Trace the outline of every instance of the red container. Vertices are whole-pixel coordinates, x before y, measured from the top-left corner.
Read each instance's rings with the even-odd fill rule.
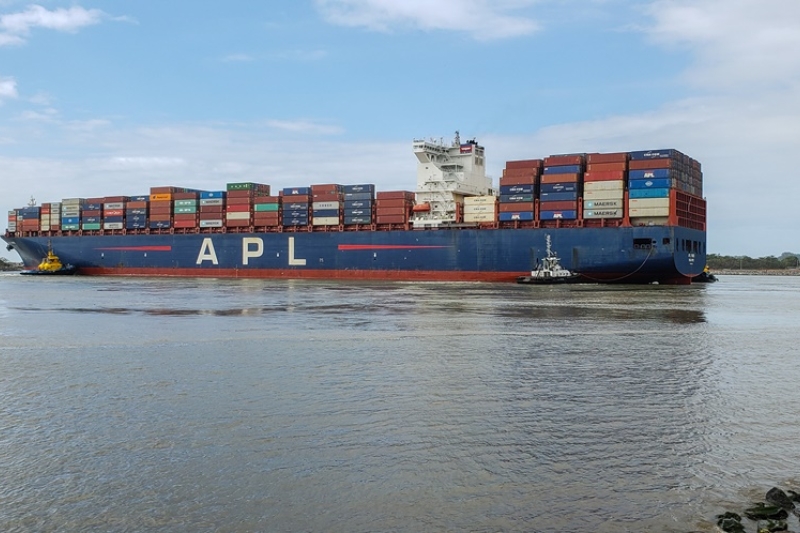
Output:
[[[627,168],[627,163],[623,162],[619,162],[617,163],[610,163],[588,164],[586,170],[589,171],[625,171]]]
[[[156,201],[151,201],[150,204],[151,209],[158,208],[169,208],[171,209],[173,204],[171,200],[158,200]],[[162,194],[166,194],[164,193],[159,193]]]
[[[309,203],[312,201],[310,195],[286,195],[282,196],[283,204],[294,202],[304,203]]]
[[[625,179],[625,171],[619,170],[617,171],[598,171],[586,172],[584,175],[584,182],[601,181],[616,181]]]
[[[198,199],[200,193],[194,192],[179,192],[173,194],[173,200],[183,200]]]
[[[326,202],[331,201],[329,202],[341,201],[343,197],[342,193],[324,193],[322,194],[312,193],[312,198],[314,202]]]
[[[271,196],[267,195],[267,196],[256,195],[254,198],[254,203],[267,204],[280,203],[281,197],[279,196]]]
[[[184,221],[197,220],[197,215],[195,214],[174,214],[174,219],[176,223],[179,221]]]
[[[540,180],[542,184],[557,183],[571,183],[578,182],[581,174],[576,173],[574,174],[545,174],[541,176]]]
[[[101,204],[105,203],[105,198],[101,197],[97,197],[99,198],[88,198],[84,201],[88,204]]]
[[[128,201],[130,197],[124,196],[114,196],[110,197],[104,197],[102,204],[103,203],[123,203]]]
[[[229,200],[233,198],[236,199],[247,198],[251,198],[255,196],[255,190],[243,190],[227,191],[227,199]]]
[[[577,201],[553,201],[549,202],[540,202],[540,211],[555,211],[572,210],[576,210],[578,205]]]
[[[150,187],[150,195],[157,194],[172,194],[185,191],[185,189],[172,186],[161,186],[157,187]]]
[[[398,215],[402,216],[408,214],[408,207],[378,207],[376,210],[376,216],[380,218],[382,216],[393,216]]]
[[[376,217],[376,224],[402,224],[408,221],[408,218],[404,215],[380,215]]]
[[[199,208],[199,212],[205,214],[209,213],[214,214],[219,214],[223,213],[224,209],[222,205],[205,206],[201,205]]]
[[[230,206],[233,205],[252,205],[252,197],[232,197],[229,195],[226,201],[226,205]]]
[[[311,191],[313,197],[319,194],[340,194],[342,191],[342,186],[338,184],[318,184],[314,185],[311,185]]]
[[[618,163],[623,163],[628,162],[629,154],[625,152],[620,152],[616,153],[596,153],[588,154],[586,159],[588,164]]]
[[[233,204],[235,205],[230,205],[226,206],[226,211],[229,212],[247,212],[251,211],[251,206],[248,204]]]
[[[139,201],[135,202],[129,202],[126,204],[126,208],[129,209],[144,209],[148,207],[149,206],[149,202],[145,201]]]
[[[255,225],[277,225],[280,219],[280,215],[276,212],[274,213],[256,213],[253,218]]]
[[[191,220],[175,220],[173,224],[173,228],[194,228],[198,227],[198,222],[195,218]]]
[[[663,158],[661,159],[638,160],[629,162],[629,170],[642,170],[670,168],[677,168],[677,162],[668,158]]]
[[[530,212],[534,211],[534,202],[510,202],[506,203],[499,203],[499,212],[517,212],[526,211]]]
[[[106,217],[124,216],[124,210],[120,209],[113,209],[109,210],[104,210],[103,212],[103,216]]]
[[[81,212],[82,217],[101,217],[102,215],[102,211],[100,210],[86,210]]]
[[[414,201],[415,197],[415,193],[410,191],[402,191],[384,191],[376,193],[376,199],[379,200],[402,199]]]
[[[151,212],[150,216],[149,218],[151,222],[156,221],[171,221],[172,217],[170,213],[164,214],[155,214]]]
[[[249,220],[226,220],[224,223],[225,227],[249,227],[251,224]]]
[[[513,185],[531,185],[535,184],[537,180],[537,176],[528,174],[529,175],[513,176],[514,177],[505,176],[501,177],[499,181],[500,186]]]
[[[172,208],[170,207],[151,207],[150,210],[150,214],[153,215],[171,215],[172,213]]]
[[[221,212],[209,213],[204,213],[202,212],[198,214],[199,221],[200,220],[220,220],[224,218],[224,216]]]
[[[584,161],[584,154],[568,154],[566,155],[553,155],[549,156],[544,159],[544,167],[554,166],[581,165]]]
[[[380,199],[376,200],[376,206],[378,209],[389,208],[410,207],[412,203],[410,200],[402,198],[395,198],[391,199]]]
[[[540,159],[531,159],[529,160],[521,160],[507,161],[505,167],[506,171],[511,170],[519,169],[524,170],[534,169],[539,170],[542,166],[544,162]]]
[[[537,168],[507,168],[503,170],[502,176],[504,177],[533,176],[534,178],[539,175],[541,169]]]

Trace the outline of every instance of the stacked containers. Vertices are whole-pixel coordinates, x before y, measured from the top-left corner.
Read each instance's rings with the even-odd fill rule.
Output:
[[[151,187],[150,192],[149,223],[150,229],[167,229],[172,228],[173,204],[173,195],[177,192],[182,192],[182,189],[170,186],[164,186],[162,187]]]
[[[253,222],[254,226],[276,227],[280,225],[280,197],[267,194],[260,192],[256,192],[253,201]]]
[[[9,232],[14,233],[17,231],[17,210],[9,210],[8,213],[8,223],[7,228]]]
[[[38,232],[40,229],[41,208],[37,206],[28,206],[17,210],[17,228],[20,233]]]
[[[224,205],[227,195],[226,191],[203,191],[199,193],[199,228],[219,228],[223,227],[224,215]]]
[[[51,219],[51,203],[42,203],[40,210],[40,227],[37,229],[40,231],[49,231]]]
[[[539,203],[539,217],[540,221],[551,220],[573,220],[578,218],[578,198],[583,177],[585,158],[583,154],[569,154],[565,155],[548,156],[544,160],[544,167],[540,182]]]
[[[61,217],[61,231],[76,231],[80,229],[81,219],[85,204],[85,200],[81,198],[68,198],[62,200],[61,204],[62,208]]]
[[[620,152],[603,154],[595,153],[587,155],[587,162],[586,171],[583,178],[583,218],[587,220],[610,219],[622,219],[624,212],[624,188],[628,165],[628,153]]]
[[[282,190],[282,225],[291,227],[308,226],[310,221],[309,213],[312,201],[311,187],[289,187]]]
[[[50,205],[50,220],[49,231],[59,231],[61,228],[61,202],[53,202],[48,205]]]
[[[103,206],[104,200],[103,196],[98,198],[88,198],[85,202],[81,217],[80,225],[80,229],[84,231],[94,231],[102,229],[103,219]]]
[[[410,218],[410,214],[414,205],[415,193],[408,191],[401,190],[399,191],[385,191],[376,193],[376,224],[405,224],[409,222]]]
[[[494,196],[474,196],[474,197],[464,197],[464,222],[469,223],[482,223],[480,224],[493,223],[497,218],[497,198]]]
[[[534,220],[536,185],[541,173],[542,163],[541,159],[507,161],[500,182],[500,194],[498,220],[502,222],[521,221],[530,221]]]
[[[254,198],[257,193],[268,195],[270,194],[270,186],[265,184],[246,182],[239,183],[228,183],[226,188],[227,192],[225,204],[225,209],[226,215],[225,222],[225,226],[230,228],[235,227],[247,227],[251,225],[253,221],[252,219]]]
[[[343,204],[343,187],[337,184],[311,185],[312,205],[312,225],[317,226],[336,226],[340,224]]]
[[[343,185],[343,214],[344,216],[343,221],[344,225],[350,225],[371,224],[373,220],[373,208],[375,201],[375,184]]]
[[[630,152],[630,157],[628,181],[629,195],[629,216],[633,225],[651,225],[667,223],[673,207],[670,201],[671,191],[675,189],[702,192],[701,183],[696,181],[701,175],[698,163],[680,152],[673,149]]]
[[[104,230],[122,230],[125,226],[125,219],[124,217],[127,204],[129,198],[122,196],[105,197],[102,206],[102,222]]]
[[[185,192],[177,192],[173,194],[173,226],[177,229],[190,229],[197,228],[199,223],[198,214],[198,209],[199,191],[187,191]]]
[[[131,196],[125,206],[125,226],[126,230],[139,230],[148,228],[149,218],[149,195]]]

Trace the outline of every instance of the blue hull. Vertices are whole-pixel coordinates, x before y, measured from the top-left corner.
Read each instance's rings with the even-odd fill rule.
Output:
[[[401,280],[436,280],[515,281],[518,276],[529,273],[545,252],[545,236],[550,234],[553,250],[560,258],[563,267],[582,274],[584,281],[632,283],[687,283],[702,272],[706,262],[706,235],[704,231],[672,226],[643,227],[516,229],[463,229],[321,232],[165,234],[54,236],[21,237],[6,235],[3,239],[19,253],[26,266],[36,266],[46,253],[49,243],[62,261],[76,265],[82,274],[95,275],[209,276],[220,277],[392,279]]]

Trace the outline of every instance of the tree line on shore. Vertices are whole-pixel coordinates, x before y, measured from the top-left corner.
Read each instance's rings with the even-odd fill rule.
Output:
[[[712,271],[717,270],[781,270],[796,269],[800,268],[800,254],[789,253],[787,252],[778,257],[772,256],[757,258],[753,258],[746,256],[730,256],[715,254],[707,254],[707,265]]]

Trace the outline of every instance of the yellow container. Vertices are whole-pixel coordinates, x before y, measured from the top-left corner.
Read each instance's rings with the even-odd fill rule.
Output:
[[[162,193],[158,194],[151,194],[150,197],[150,201],[171,201],[172,199],[172,194],[170,193]]]

